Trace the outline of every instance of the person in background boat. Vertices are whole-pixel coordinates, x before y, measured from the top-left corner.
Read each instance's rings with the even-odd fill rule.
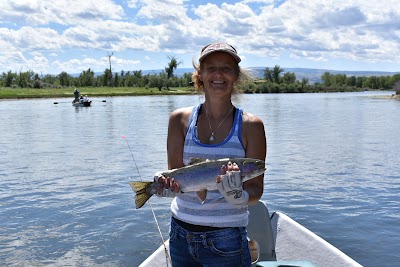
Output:
[[[85,95],[84,99],[83,97],[83,102],[89,102],[89,99],[87,95]]]
[[[75,98],[73,102],[79,102],[79,100],[80,92],[75,88],[74,92],[74,96]]]
[[[192,158],[204,158],[211,159],[243,157],[254,158],[265,161],[266,155],[266,137],[263,123],[261,119],[234,106],[232,102],[232,96],[236,90],[235,85],[247,76],[238,65],[241,60],[234,47],[226,43],[213,43],[204,47],[201,52],[198,64],[193,63],[195,70],[192,76],[195,88],[204,93],[205,102],[196,106],[177,109],[170,114],[167,143],[168,165],[169,169],[179,168],[189,164]],[[154,178],[159,184],[157,196],[174,197],[171,204],[172,215],[170,233],[170,253],[173,267],[188,266],[251,266],[251,262],[246,231],[246,227],[248,223],[248,205],[259,201],[263,192],[263,175],[242,184],[240,180],[240,171],[234,162],[233,162],[221,168],[221,174],[216,180],[218,184],[218,190],[205,192],[189,193],[181,193],[177,182],[171,177],[166,177],[156,174]]]

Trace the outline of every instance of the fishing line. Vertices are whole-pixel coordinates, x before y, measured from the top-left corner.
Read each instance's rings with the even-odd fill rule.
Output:
[[[151,210],[157,227],[163,244],[166,257],[167,265],[167,267],[168,267],[168,260],[170,263],[172,267],[172,261],[169,254],[168,249],[165,244],[165,243],[160,227],[154,211],[153,207],[151,203],[149,203],[150,205]],[[129,143],[125,135],[123,135],[122,138],[125,139],[126,142],[128,146],[130,152],[136,169],[140,179],[143,183],[143,180],[138,167]]]

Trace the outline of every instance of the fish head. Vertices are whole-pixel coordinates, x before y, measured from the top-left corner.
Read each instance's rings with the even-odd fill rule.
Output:
[[[242,160],[239,164],[239,169],[240,169],[243,182],[251,179],[261,175],[265,172],[266,169],[264,161],[257,159],[253,159],[247,158]]]

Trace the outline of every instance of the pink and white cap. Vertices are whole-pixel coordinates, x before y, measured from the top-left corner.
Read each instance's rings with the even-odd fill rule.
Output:
[[[199,57],[199,62],[201,62],[205,59],[204,58],[211,54],[215,52],[224,52],[229,54],[235,59],[236,63],[238,63],[242,60],[241,59],[238,55],[236,49],[232,46],[226,43],[218,42],[217,43],[213,43],[206,46],[201,50],[200,59]]]

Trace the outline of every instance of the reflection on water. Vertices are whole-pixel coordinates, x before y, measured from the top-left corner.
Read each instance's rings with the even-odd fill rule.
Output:
[[[133,200],[134,195],[128,182],[139,179],[150,180],[154,172],[166,168],[166,143],[167,123],[170,112],[179,107],[193,105],[203,100],[198,96],[157,96],[153,97],[121,97],[93,100],[93,106],[88,108],[74,108],[69,101],[62,102],[57,99],[4,101],[0,103],[0,265],[119,266],[138,266],[161,242],[148,205],[136,211]],[[365,266],[394,266],[399,264],[398,245],[400,240],[399,205],[400,174],[398,170],[399,146],[396,142],[400,128],[399,124],[400,102],[387,99],[369,98],[370,95],[391,93],[364,92],[360,93],[261,95],[242,95],[236,104],[249,112],[259,115],[265,123],[268,141],[267,171],[263,198],[268,204],[269,210],[281,210],[321,236]],[[164,236],[167,237],[169,221],[169,200],[152,199]],[[135,160],[140,173],[135,169]],[[127,140],[120,138],[126,134]]]

